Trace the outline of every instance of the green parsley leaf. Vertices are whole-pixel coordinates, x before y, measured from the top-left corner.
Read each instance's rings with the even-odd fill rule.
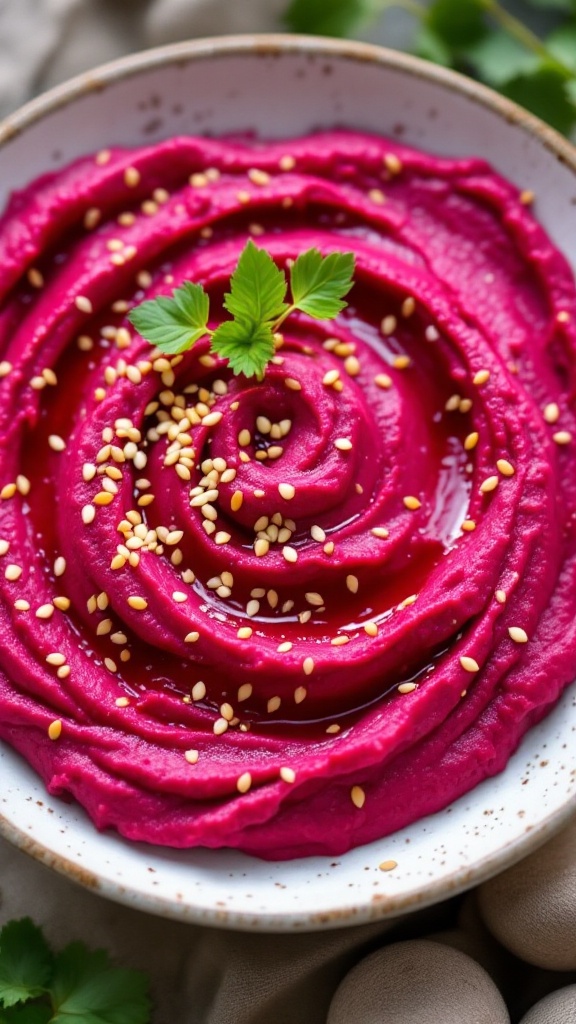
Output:
[[[352,277],[354,270],[354,255],[350,253],[332,253],[325,257],[314,247],[299,256],[292,266],[290,275],[293,307],[317,319],[333,318],[347,305],[342,299],[351,289],[353,282]]]
[[[48,984],[52,970],[52,955],[41,930],[28,917],[5,925],[0,932],[0,1004],[7,1008],[40,995]]]
[[[227,361],[235,375],[243,374],[247,377],[256,376],[261,379],[267,364],[275,353],[272,327],[267,323],[238,320],[226,321],[219,326],[213,336],[211,349]]]
[[[143,302],[129,313],[128,318],[141,336],[165,352],[171,354],[179,353],[190,347],[207,333],[207,325],[209,314],[209,297],[201,285],[187,281],[180,287],[175,289],[171,298],[163,296]]]
[[[287,286],[285,275],[276,265],[268,251],[258,248],[250,239],[241,254],[236,268],[231,277],[231,291],[225,295],[224,306],[234,317],[245,322],[263,323],[275,320],[283,314],[288,307],[284,302]]]
[[[375,4],[369,0],[292,0],[284,16],[286,27],[291,31],[342,37],[349,36],[355,32],[365,19],[371,15]]]
[[[73,942],[56,956],[54,974],[50,989],[53,1006],[52,1024],[147,1024],[150,1018],[150,1004],[146,993],[147,985],[145,976],[137,971],[115,968],[111,966],[107,952],[102,950],[92,951],[80,942]]]

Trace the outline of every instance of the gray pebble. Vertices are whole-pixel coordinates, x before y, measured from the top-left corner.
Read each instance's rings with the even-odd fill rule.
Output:
[[[365,958],[350,971],[338,988],[331,1003],[327,1024],[424,1024],[462,1024],[467,1021],[476,1024],[510,1024],[510,1018],[502,997],[486,972],[471,958],[457,950],[429,940],[411,940],[386,946]]]
[[[481,914],[488,928],[505,947],[530,964],[550,970],[566,971],[576,969],[576,818],[567,829],[518,864],[482,885],[478,893],[478,903]]]
[[[532,1007],[522,1019],[520,1024],[574,1024],[576,1020],[576,985],[571,985],[551,993]]]

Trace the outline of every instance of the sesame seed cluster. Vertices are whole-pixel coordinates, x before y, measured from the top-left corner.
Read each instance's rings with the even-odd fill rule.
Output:
[[[53,792],[73,794],[101,828],[111,825],[130,838],[177,846],[235,846],[270,858],[345,851],[437,809],[503,766],[522,735],[575,676],[576,662],[573,525],[576,508],[572,390],[576,305],[571,271],[532,216],[526,194],[494,174],[481,160],[439,160],[384,139],[344,131],[272,143],[181,138],[137,150],[102,150],[18,192],[0,223],[0,615],[0,736],[25,754]],[[251,235],[284,269],[306,249],[354,251],[357,277],[346,311],[328,323],[297,313],[275,338],[275,353],[261,382],[234,375],[204,340],[187,352],[169,356],[141,339],[126,317],[134,306],[191,280],[204,284],[216,317],[242,246]]]

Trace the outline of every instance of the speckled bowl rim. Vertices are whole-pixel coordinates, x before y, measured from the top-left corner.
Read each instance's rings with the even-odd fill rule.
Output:
[[[367,43],[305,35],[269,34],[228,35],[190,40],[145,50],[119,58],[78,75],[31,100],[0,122],[0,148],[45,116],[113,83],[162,66],[185,64],[223,56],[304,54],[385,66],[459,93],[534,138],[557,159],[576,173],[576,147],[547,124],[512,101],[461,74],[401,52]],[[428,906],[482,883],[536,850],[563,828],[576,812],[576,794],[529,830],[475,864],[459,867],[449,874],[425,883],[416,891],[377,902],[351,906],[322,915],[322,921],[308,911],[283,914],[287,921],[279,923],[277,915],[259,913],[257,922],[252,914],[249,921],[240,913],[228,913],[185,905],[153,893],[134,893],[126,886],[101,877],[41,843],[0,813],[0,835],[27,854],[71,881],[114,901],[162,916],[195,923],[239,930],[280,931],[309,931],[361,924],[393,917]]]

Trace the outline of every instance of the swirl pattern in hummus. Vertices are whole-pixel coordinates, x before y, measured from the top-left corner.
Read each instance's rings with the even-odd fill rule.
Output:
[[[44,177],[13,197],[0,228],[0,551],[1,557],[0,736],[32,762],[52,793],[76,797],[100,828],[112,826],[129,838],[174,846],[232,846],[270,858],[339,852],[384,835],[443,806],[504,766],[526,730],[544,714],[575,674],[573,399],[576,301],[571,271],[529,211],[532,197],[498,177],[480,160],[441,160],[378,138],[342,131],[278,143],[180,138],[138,151],[104,151]],[[347,310],[331,323],[292,316],[262,383],[234,376],[200,344],[181,357],[163,357],[139,337],[125,316],[135,304],[191,280],[204,284],[216,312],[248,235],[283,267],[306,249],[354,251],[357,271]]]

